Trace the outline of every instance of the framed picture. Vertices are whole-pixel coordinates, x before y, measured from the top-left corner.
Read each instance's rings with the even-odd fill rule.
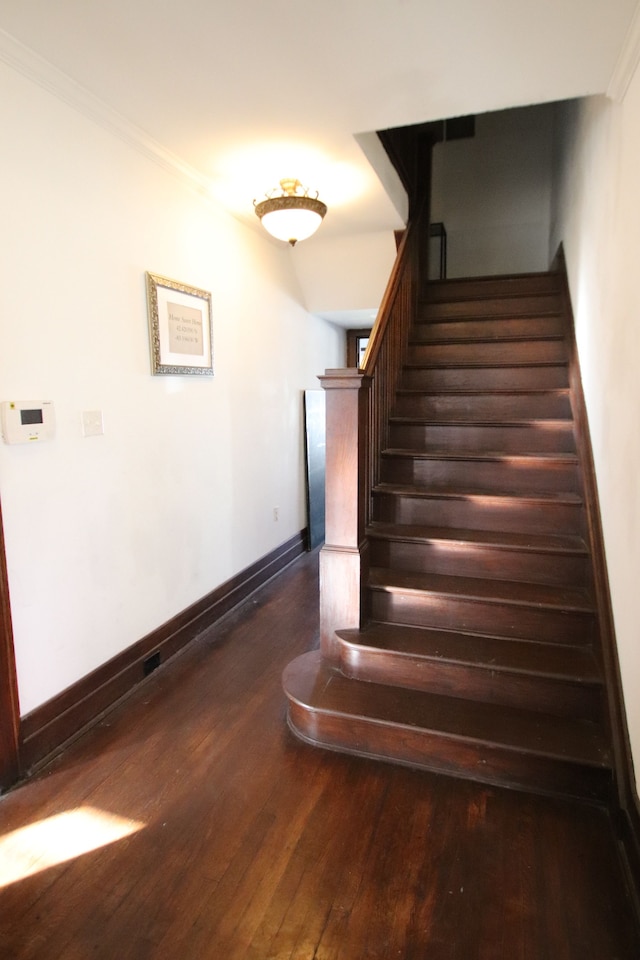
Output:
[[[211,293],[147,272],[146,276],[152,371],[153,375],[190,375],[213,376],[211,302]]]

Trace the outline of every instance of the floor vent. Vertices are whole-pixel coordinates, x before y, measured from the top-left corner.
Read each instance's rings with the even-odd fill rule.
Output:
[[[161,660],[159,651],[157,651],[143,661],[143,674],[145,677],[149,675],[160,666]]]

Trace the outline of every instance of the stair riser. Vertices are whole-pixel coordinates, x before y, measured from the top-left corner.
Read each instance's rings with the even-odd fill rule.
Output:
[[[550,463],[546,461],[529,462],[525,460],[506,457],[502,460],[426,460],[409,456],[385,456],[381,463],[381,482],[420,485],[464,491],[473,490],[478,493],[499,493],[506,490],[512,493],[576,493],[580,490],[578,468],[575,463]]]
[[[539,294],[528,296],[511,296],[480,299],[429,302],[421,304],[420,315],[422,319],[441,319],[493,317],[509,317],[538,316],[551,313],[557,314],[561,306],[560,297],[556,294]]]
[[[390,425],[389,441],[390,447],[426,451],[432,450],[469,451],[479,452],[502,451],[519,454],[531,452],[550,453],[575,453],[575,442],[572,422],[549,421],[541,425],[537,424],[518,426],[474,424],[430,424],[394,423]]]
[[[561,316],[552,315],[537,318],[531,317],[516,319],[494,319],[442,321],[438,320],[425,320],[417,322],[414,326],[411,335],[411,340],[422,343],[446,340],[480,339],[531,338],[564,335],[564,324]]]
[[[415,389],[433,392],[443,390],[455,391],[464,390],[506,390],[543,389],[566,388],[568,384],[568,374],[566,365],[562,363],[542,366],[485,367],[469,368],[461,367],[441,368],[427,365],[423,366],[405,367],[401,385],[407,389]]]
[[[487,366],[492,364],[549,363],[562,363],[566,358],[566,348],[563,340],[541,339],[541,340],[502,342],[478,342],[415,344],[409,346],[407,357],[410,364],[428,363],[441,366],[458,365]]]
[[[527,504],[516,500],[496,504],[493,498],[474,497],[450,498],[426,498],[387,494],[376,494],[374,500],[374,519],[382,522],[429,525],[522,533],[561,534],[585,536],[584,510],[580,504]]]
[[[432,543],[395,541],[370,538],[371,566],[421,573],[563,585],[581,587],[588,586],[589,563],[585,556],[555,553],[541,553],[465,543],[461,544],[439,540]]]
[[[570,399],[566,393],[558,392],[547,393],[495,394],[405,394],[398,397],[395,410],[396,416],[409,416],[448,420],[475,420],[546,419],[571,419]]]
[[[340,648],[341,671],[348,677],[368,682],[381,683],[437,694],[527,709],[559,716],[576,717],[595,722],[602,721],[602,691],[598,685],[558,679],[492,670],[474,665],[447,662],[379,650],[356,648],[341,641]]]
[[[464,278],[441,281],[430,281],[427,298],[429,302],[437,302],[478,298],[513,296],[526,296],[546,294],[557,294],[559,290],[559,283],[555,274],[532,274],[510,279],[498,278]]]
[[[504,602],[489,602],[485,600],[460,598],[450,594],[446,596],[426,593],[412,593],[399,590],[369,589],[371,616],[375,621],[433,628],[455,629],[470,633],[490,634],[499,637],[567,644],[588,645],[594,640],[594,617],[587,613],[553,610],[526,605],[520,605]]]
[[[528,754],[524,755],[505,747],[449,736],[445,734],[360,718],[348,717],[310,710],[296,702],[289,702],[288,723],[297,736],[312,744],[357,755],[404,764],[439,773],[538,792],[604,801],[608,800],[610,789],[610,773],[606,770],[555,758]]]

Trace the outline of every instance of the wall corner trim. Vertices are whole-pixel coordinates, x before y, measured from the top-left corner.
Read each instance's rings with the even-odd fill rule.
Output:
[[[65,103],[70,106],[179,178],[204,199],[212,201],[207,178],[115,110],[65,73],[5,31],[0,30],[0,60]]]
[[[640,61],[640,2],[637,6],[627,32],[605,94],[612,100],[619,103],[623,101],[627,90]]]
[[[26,775],[92,724],[118,701],[146,679],[145,660],[154,655],[163,663],[244,601],[307,550],[308,535],[304,529],[159,627],[51,699],[22,718],[20,726],[20,768]]]

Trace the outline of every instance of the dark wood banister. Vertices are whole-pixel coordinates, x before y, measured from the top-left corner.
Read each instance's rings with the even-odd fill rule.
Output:
[[[405,361],[410,329],[417,303],[418,275],[420,250],[418,225],[410,224],[405,232],[398,249],[396,259],[362,364],[362,374],[371,379],[369,414],[369,421],[367,426],[369,470],[366,479],[366,523],[370,520],[371,493],[380,478],[380,454],[387,445],[389,419]]]
[[[380,456],[387,443],[389,417],[402,371],[410,329],[416,306],[422,231],[418,223],[408,227],[399,248],[395,263],[361,369],[353,368],[327,371],[320,379],[326,398],[326,535],[320,558],[320,601],[321,647],[324,656],[333,661],[337,656],[335,633],[337,629],[360,626],[365,618],[364,591],[369,566],[366,528],[371,516],[372,493],[379,480]]]
[[[402,278],[402,271],[408,246],[409,230],[403,231],[398,247],[395,261],[378,313],[375,325],[372,330],[362,363],[361,368],[365,373],[374,368],[383,343],[384,338],[390,322],[392,309]]]
[[[416,312],[419,293],[419,274],[427,276],[431,152],[434,139],[431,130],[414,135],[406,130],[396,132],[388,131],[380,138],[405,183],[409,198],[409,224],[399,245],[396,259],[361,368],[329,370],[320,379],[326,398],[326,502],[325,543],[320,556],[320,634],[322,655],[329,660],[337,660],[336,630],[360,626],[366,618],[365,602],[370,553],[365,532],[371,516],[372,492],[379,481],[381,454],[387,444],[389,418],[402,372],[411,324]]]

